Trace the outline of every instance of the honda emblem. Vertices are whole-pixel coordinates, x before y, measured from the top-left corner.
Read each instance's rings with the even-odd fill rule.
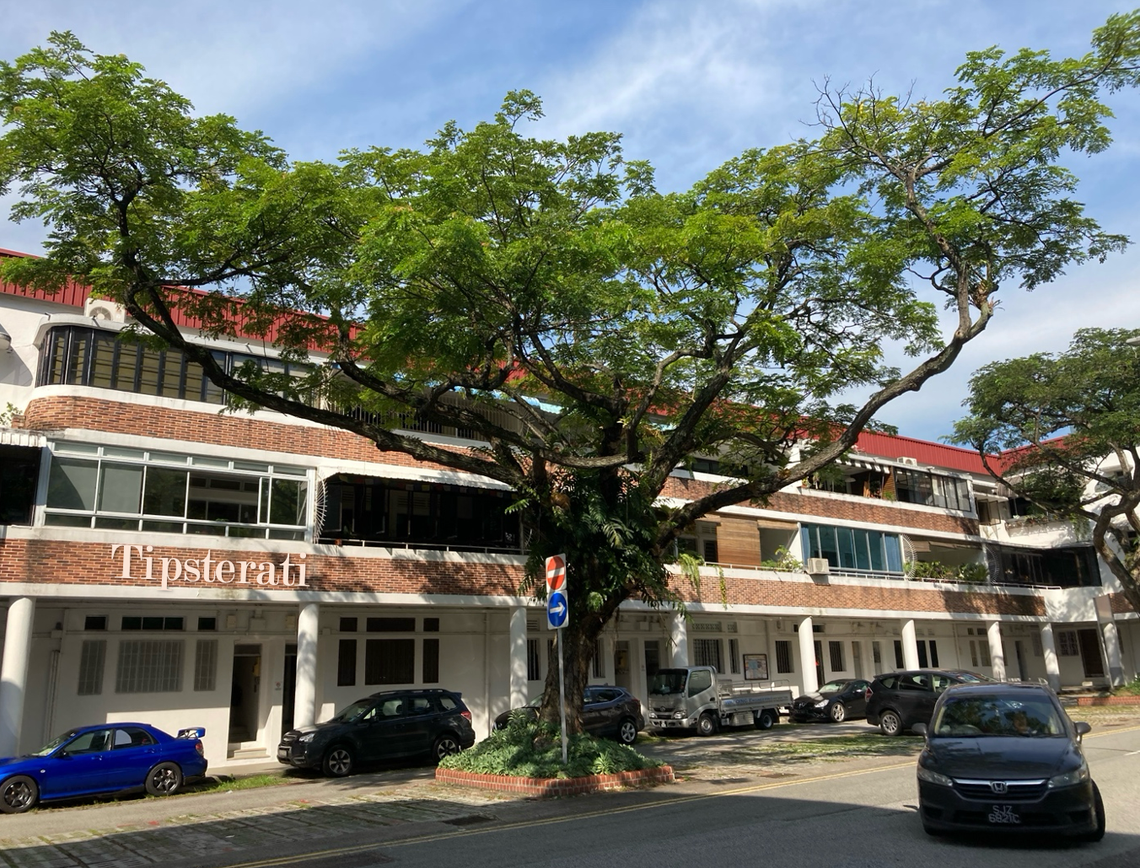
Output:
[[[1007,783],[1004,781],[991,781],[990,786],[993,793],[1001,795],[1007,793],[1008,787]]]

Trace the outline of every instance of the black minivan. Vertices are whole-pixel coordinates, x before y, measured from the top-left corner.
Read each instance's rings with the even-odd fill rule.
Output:
[[[417,689],[380,692],[352,703],[328,721],[291,730],[284,734],[276,755],[280,762],[296,768],[319,769],[328,776],[341,777],[350,774],[358,763],[409,757],[430,756],[436,761],[473,745],[475,738],[470,712],[458,693],[440,689]]]
[[[926,744],[917,763],[920,814],[925,831],[933,835],[962,831],[984,831],[1029,834],[1058,834],[1096,842],[1105,835],[1106,821],[1104,804],[1083,753],[1081,739],[1091,729],[1088,723],[1071,721],[1053,692],[1047,685],[1027,683],[958,685],[942,693],[929,727],[919,724],[915,728],[926,733]]]
[[[879,726],[883,735],[898,736],[918,723],[929,723],[937,699],[948,687],[957,684],[993,681],[986,676],[963,670],[920,669],[894,672],[877,676],[866,691],[866,717],[868,724]]]

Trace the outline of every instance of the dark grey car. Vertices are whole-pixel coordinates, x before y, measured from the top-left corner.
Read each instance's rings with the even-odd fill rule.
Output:
[[[866,691],[866,719],[869,724],[879,726],[884,735],[898,736],[918,723],[929,723],[936,701],[943,691],[955,684],[993,681],[985,676],[964,670],[919,669],[888,673],[876,677]]]
[[[284,734],[277,753],[278,761],[296,768],[319,769],[326,775],[340,777],[347,775],[360,763],[409,757],[430,756],[436,760],[471,746],[475,740],[470,713],[458,693],[439,689],[383,691],[355,702],[328,721],[291,730]]]
[[[582,719],[583,729],[592,735],[614,738],[624,744],[631,745],[635,743],[640,730],[644,728],[645,721],[640,701],[624,688],[610,685],[589,685],[584,689]],[[500,714],[495,721],[495,728],[499,729],[506,726],[512,715],[521,714],[535,719],[542,696],[538,696],[526,705]]]
[[[929,728],[919,723],[915,729],[926,733],[926,745],[918,760],[919,809],[925,831],[932,835],[964,830],[1068,835],[1091,841],[1101,840],[1105,831],[1105,808],[1082,751],[1081,737],[1091,729],[1087,723],[1072,723],[1052,690],[1043,684],[987,684],[958,685],[945,691],[939,699]]]

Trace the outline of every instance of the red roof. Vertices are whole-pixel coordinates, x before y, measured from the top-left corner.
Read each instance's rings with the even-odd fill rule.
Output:
[[[864,431],[858,438],[857,449],[863,453],[885,458],[896,459],[907,457],[913,458],[921,465],[929,465],[972,473],[987,474],[977,450],[969,449],[906,437]]]
[[[20,286],[0,280],[0,293],[16,295],[43,300],[83,309],[91,288],[71,280],[60,290],[52,292]],[[275,343],[290,318],[287,314],[278,317],[263,333],[246,329],[248,321],[231,322],[233,336]],[[176,325],[181,328],[200,329],[203,325],[202,319],[173,304],[171,311],[172,317]],[[329,318],[312,314],[298,314],[297,322],[315,331],[327,326]],[[171,290],[204,298],[208,293],[202,290],[171,286]],[[27,257],[31,255],[0,248],[0,257]],[[315,340],[309,346],[314,349],[319,348]],[[240,299],[235,299],[238,306],[245,303]]]

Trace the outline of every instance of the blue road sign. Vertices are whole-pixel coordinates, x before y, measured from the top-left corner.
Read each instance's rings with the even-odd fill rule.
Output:
[[[565,626],[568,619],[568,601],[563,591],[554,591],[548,597],[548,626],[552,629],[559,629]]]

